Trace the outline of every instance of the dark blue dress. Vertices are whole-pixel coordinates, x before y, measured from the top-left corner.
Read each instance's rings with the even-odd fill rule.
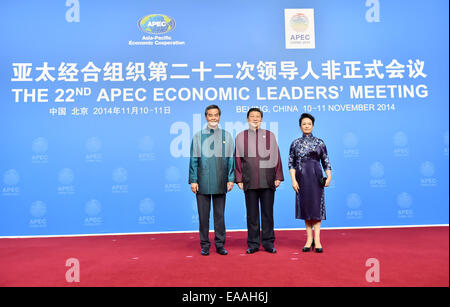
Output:
[[[320,184],[320,178],[323,177],[322,166],[324,170],[331,170],[331,166],[329,160],[325,143],[320,139],[310,134],[297,139],[291,144],[289,158],[289,169],[295,169],[296,173],[296,179],[299,185],[299,193],[296,193],[296,218],[306,220],[326,220],[326,215],[324,193],[324,189]]]

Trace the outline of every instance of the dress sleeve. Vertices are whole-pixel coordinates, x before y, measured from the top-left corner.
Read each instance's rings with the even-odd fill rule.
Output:
[[[330,170],[332,169],[331,166],[328,155],[326,146],[324,142],[322,140],[321,145],[321,153],[320,157],[323,169],[326,170]]]
[[[289,154],[289,159],[288,163],[289,169],[295,169],[297,164],[297,157],[295,152],[296,146],[295,147],[296,142],[295,141],[291,143]]]

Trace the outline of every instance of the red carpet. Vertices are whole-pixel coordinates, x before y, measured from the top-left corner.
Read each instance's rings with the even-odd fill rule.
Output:
[[[300,252],[305,240],[305,231],[276,231],[276,241],[277,255],[262,251],[246,256],[246,232],[228,232],[226,246],[230,255],[220,256],[212,247],[210,256],[200,256],[199,234],[168,234],[54,238],[0,239],[0,286],[163,286],[196,287],[208,286],[223,287],[344,286],[449,286],[449,227],[414,228],[341,230],[322,230],[323,254]],[[80,282],[70,283],[66,282],[66,261],[70,258],[78,258],[80,265]],[[380,282],[370,283],[366,281],[366,260],[375,257],[380,264]],[[213,233],[209,234],[213,243]]]

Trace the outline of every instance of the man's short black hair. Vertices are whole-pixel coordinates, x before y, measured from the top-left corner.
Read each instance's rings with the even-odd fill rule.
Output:
[[[219,116],[221,115],[221,111],[219,107],[216,105],[209,105],[205,110],[205,116],[207,116],[207,113],[209,110],[216,109],[219,111]]]
[[[249,115],[250,113],[255,111],[260,113],[261,114],[261,118],[263,118],[263,112],[258,108],[252,108],[248,111],[247,116],[248,119],[249,117]]]
[[[314,127],[315,119],[311,114],[307,113],[303,113],[300,118],[299,121],[299,126],[301,126],[301,123],[303,119],[307,118],[311,120],[313,124]]]

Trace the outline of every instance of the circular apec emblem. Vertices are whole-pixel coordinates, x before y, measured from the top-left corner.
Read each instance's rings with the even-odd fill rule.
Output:
[[[308,28],[309,24],[309,20],[306,15],[302,14],[303,13],[299,13],[291,17],[290,24],[290,25],[293,30],[297,32],[305,32]]]
[[[175,28],[175,20],[168,16],[160,14],[151,14],[153,15],[148,15],[144,17],[139,20],[138,25],[141,30],[146,33],[153,34],[163,34],[167,33],[171,31]]]

